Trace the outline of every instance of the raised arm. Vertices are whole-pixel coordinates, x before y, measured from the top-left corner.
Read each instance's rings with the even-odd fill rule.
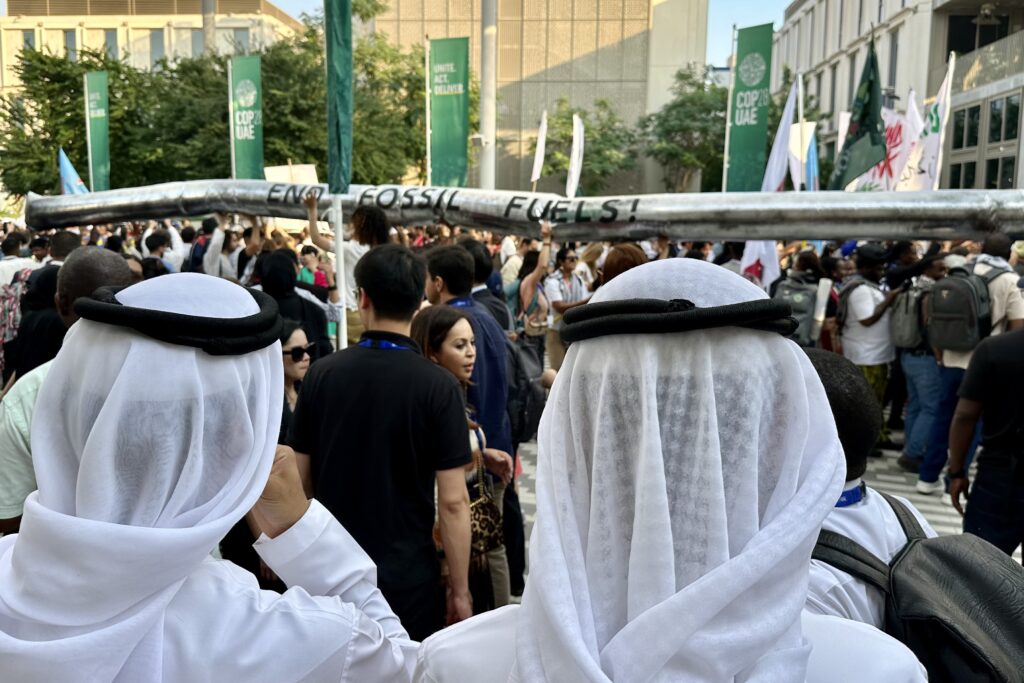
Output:
[[[307,209],[307,213],[310,237],[315,246],[327,252],[334,252],[334,243],[325,237],[320,233],[318,224],[319,220],[318,202],[319,196],[316,190],[311,189],[306,194],[304,198],[304,203]],[[340,229],[335,231],[340,234]]]
[[[532,293],[537,285],[546,274],[548,264],[550,260],[550,256],[552,233],[552,225],[549,221],[541,224],[542,247],[539,256],[537,265],[533,272],[529,274],[525,277],[520,285],[520,298],[523,309],[525,309],[532,298]]]

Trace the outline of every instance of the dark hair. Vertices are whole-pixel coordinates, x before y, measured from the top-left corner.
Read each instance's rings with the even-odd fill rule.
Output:
[[[282,318],[282,325],[279,339],[282,344],[285,344],[294,332],[303,328],[301,323],[291,318]]]
[[[301,252],[302,255],[315,255],[320,258],[320,252],[315,245],[306,245],[302,247]]]
[[[162,260],[155,257],[147,257],[142,260],[142,265],[143,279],[146,280],[156,277],[169,274],[170,272]]]
[[[485,283],[494,271],[493,263],[490,253],[484,244],[470,237],[466,237],[460,240],[458,244],[472,256],[474,265],[474,283]]]
[[[31,249],[40,248],[49,248],[50,244],[49,238],[45,236],[40,236],[34,238],[30,241],[29,246]]]
[[[835,421],[839,438],[845,454],[847,467],[846,481],[851,481],[865,474],[868,455],[874,448],[882,423],[882,410],[874,393],[860,369],[846,358],[836,353],[817,349],[805,350],[819,376],[826,393]]]
[[[213,233],[217,227],[219,223],[218,219],[214,216],[210,216],[202,220],[201,226],[201,230],[203,234],[209,235]]]
[[[70,231],[66,230],[60,230],[53,235],[50,241],[51,255],[53,259],[61,261],[65,260],[73,251],[81,246],[81,236]]]
[[[839,274],[837,273],[840,262],[840,260],[832,256],[828,256],[820,259],[821,268],[825,272],[827,277],[834,280],[839,279],[835,277]]]
[[[696,247],[692,247],[684,253],[684,258],[687,258],[701,260],[706,260],[705,255],[701,249]]]
[[[712,261],[717,265],[723,265],[732,260],[741,260],[745,245],[745,242],[723,242],[721,251],[717,257]]]
[[[292,262],[294,266],[298,266],[299,264],[298,256],[293,249],[285,248],[274,250],[273,254],[274,253],[281,254],[285,256]]]
[[[105,248],[116,253],[121,253],[123,250],[123,240],[120,236],[112,234],[113,235],[108,235],[104,242],[104,248]]]
[[[296,280],[295,263],[295,255],[291,250],[281,249],[273,252],[257,264],[260,269],[260,283],[265,293],[278,300],[294,294]]]
[[[17,233],[13,233],[5,237],[1,243],[0,241],[0,251],[2,251],[5,256],[18,255],[20,251],[22,243],[20,238]]]
[[[441,277],[449,293],[457,297],[469,295],[472,289],[473,283],[474,264],[473,259],[466,250],[456,245],[441,246],[431,250],[427,255],[427,269],[431,277]]]
[[[426,273],[426,268],[422,260],[418,258],[406,247],[395,244],[385,244],[372,249],[359,260],[354,269],[354,275],[357,286],[364,291],[372,303],[378,317],[399,321],[410,321],[422,303]],[[460,249],[462,254],[469,258],[465,251]]]
[[[816,252],[809,250],[798,253],[795,264],[796,270],[812,274],[816,280],[829,277],[821,262]]]
[[[105,286],[117,287],[131,284],[135,277],[125,258],[108,250],[93,246],[80,246],[70,252],[58,272],[57,290],[61,297],[63,306],[70,310],[75,300],[82,297],[91,295],[96,289]]]
[[[353,212],[351,222],[356,240],[360,243],[372,247],[387,244],[389,240],[389,227],[386,215],[380,208],[373,206],[361,206]]]
[[[184,243],[189,243],[193,242],[195,238],[196,232],[195,228],[191,226],[186,226],[180,230],[180,235]]]
[[[989,255],[1006,259],[1010,259],[1011,253],[1012,241],[1008,236],[1002,233],[995,233],[987,236],[983,242],[982,247],[982,253]]]
[[[521,281],[537,268],[539,257],[539,252],[531,249],[523,256],[523,260],[517,278]]]
[[[168,238],[161,232],[154,232],[145,239],[145,245],[147,249],[151,253],[163,247],[166,247],[169,243]]]
[[[642,265],[648,261],[645,253],[639,246],[633,243],[621,243],[613,246],[606,257],[602,271],[603,275],[602,283],[606,284],[622,273],[637,266]]]
[[[912,251],[915,247],[914,243],[910,241],[897,241],[890,250],[890,261],[899,261],[905,253]]]
[[[555,259],[557,264],[561,264],[565,262],[570,252],[576,250],[568,245],[564,245],[556,253]]]
[[[410,336],[417,344],[425,355],[434,352],[438,352],[452,327],[460,320],[470,320],[466,313],[455,307],[444,305],[438,305],[429,307],[417,313],[412,322]]]

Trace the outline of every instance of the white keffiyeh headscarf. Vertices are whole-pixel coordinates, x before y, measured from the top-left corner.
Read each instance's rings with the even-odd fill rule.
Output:
[[[240,356],[212,356],[193,348],[160,342],[125,328],[81,320],[72,327],[39,393],[33,420],[32,447],[38,490],[26,500],[20,534],[0,539],[0,679],[19,682],[116,681],[139,683],[161,680],[164,611],[184,582],[232,526],[253,506],[266,482],[274,454],[281,415],[283,379],[280,343]],[[223,319],[245,317],[260,310],[249,292],[223,279],[182,273],[146,281],[119,292],[116,298],[126,306]]]
[[[548,401],[538,435],[537,520],[531,538],[531,568],[517,631],[515,681],[701,681],[804,681],[809,647],[801,635],[800,616],[806,596],[810,555],[820,527],[841,492],[846,468],[829,405],[814,368],[799,347],[776,333],[731,327],[670,334],[604,336],[572,344]],[[597,292],[592,302],[637,298],[688,299],[701,308],[767,298],[761,289],[723,268],[691,259],[670,259],[631,269]]]

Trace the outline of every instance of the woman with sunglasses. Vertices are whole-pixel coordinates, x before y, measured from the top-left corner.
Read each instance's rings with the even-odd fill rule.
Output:
[[[567,346],[561,339],[562,317],[566,311],[589,302],[588,289],[581,277],[575,272],[578,262],[577,253],[569,246],[564,246],[556,253],[556,271],[547,278],[544,288],[547,299],[550,303],[548,328],[546,345],[551,368],[558,372],[562,364]]]
[[[313,347],[309,342],[299,322],[285,318],[279,338],[282,344],[284,377],[284,395],[282,418],[278,439],[278,444],[287,444],[299,387],[310,365],[310,353]],[[236,523],[220,543],[220,549],[222,557],[253,573],[258,579],[262,589],[284,592],[287,587],[261,561],[252,544],[260,534],[250,513]]]

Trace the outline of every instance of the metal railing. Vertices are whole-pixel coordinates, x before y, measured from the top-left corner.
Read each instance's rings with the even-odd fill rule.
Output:
[[[1024,31],[1019,31],[1004,38],[972,52],[958,57],[954,72],[952,91],[955,94],[983,86],[1024,72]]]

